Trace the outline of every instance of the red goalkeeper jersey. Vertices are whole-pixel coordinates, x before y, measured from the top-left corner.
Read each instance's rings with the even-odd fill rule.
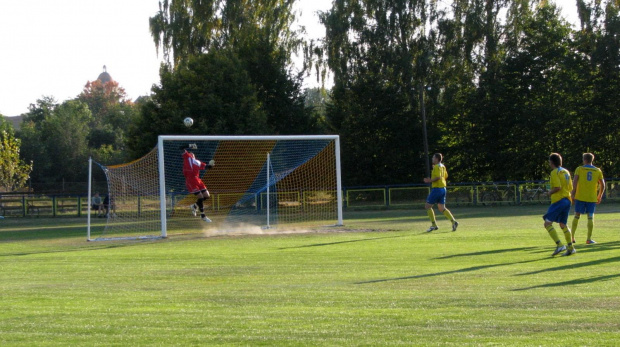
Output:
[[[200,176],[200,170],[205,170],[206,164],[196,159],[193,153],[187,151],[182,155],[183,159],[183,173],[185,177],[192,176]]]

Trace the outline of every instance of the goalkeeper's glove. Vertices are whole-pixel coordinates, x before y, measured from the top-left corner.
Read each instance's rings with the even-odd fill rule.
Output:
[[[208,168],[210,168],[214,167],[215,163],[215,162],[213,159],[209,161],[207,165]]]
[[[195,150],[197,149],[197,145],[195,143],[191,144],[191,143],[189,144],[184,144],[179,146],[179,149],[182,150],[191,149]]]

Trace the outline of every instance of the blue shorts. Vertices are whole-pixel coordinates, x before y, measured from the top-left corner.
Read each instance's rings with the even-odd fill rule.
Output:
[[[595,202],[586,202],[578,200],[575,200],[575,212],[578,213],[582,214],[586,213],[590,216],[593,216],[594,212],[595,212],[596,204]]]
[[[550,205],[547,212],[543,217],[544,220],[548,222],[555,222],[565,224],[567,224],[569,212],[570,212],[571,203],[568,198],[564,198]]]
[[[431,205],[436,204],[440,204],[445,205],[446,195],[446,189],[445,187],[443,188],[432,188],[430,193],[427,198],[427,203]]]

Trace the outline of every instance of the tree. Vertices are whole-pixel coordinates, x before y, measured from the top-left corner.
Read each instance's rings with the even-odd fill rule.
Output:
[[[91,130],[88,136],[88,146],[92,149],[92,153],[95,160],[104,162],[110,164],[124,162],[130,159],[125,150],[125,146],[128,130],[137,117],[137,107],[127,97],[125,90],[115,81],[110,81],[103,83],[99,80],[87,82],[81,94],[79,94],[77,99],[87,104],[92,113]]]
[[[33,169],[31,176],[33,183],[37,183],[46,179],[47,175],[45,173],[51,169],[51,164],[46,154],[46,149],[43,143],[44,137],[42,126],[45,121],[53,115],[58,104],[54,98],[50,96],[45,96],[29,106],[29,111],[25,114],[19,131],[17,135],[21,140],[22,144],[21,149],[21,158],[29,162],[33,162]]]
[[[263,134],[272,132],[265,113],[261,108],[251,81],[240,60],[232,50],[218,50],[191,58],[186,62],[182,62],[175,70],[163,65],[161,71],[161,85],[153,88],[153,96],[142,105],[140,118],[131,129],[129,146],[134,156],[140,156],[154,147],[158,134],[232,134],[236,135],[249,134]],[[194,124],[190,129],[184,126],[183,119],[188,116],[194,118]]]
[[[47,151],[47,159],[51,161],[53,169],[46,173],[49,181],[56,182],[63,180],[74,182],[83,181],[87,174],[88,145],[87,140],[90,129],[88,125],[92,120],[92,115],[86,104],[76,100],[70,100],[61,104],[55,111],[52,117],[46,120],[42,126],[43,132],[42,142],[44,143]]]
[[[308,109],[316,115],[313,118],[319,122],[319,128],[324,129],[328,129],[331,127],[327,120],[326,115],[326,110],[327,106],[331,101],[330,95],[328,91],[324,88],[307,88],[304,93],[305,105]],[[331,129],[330,130],[334,131],[336,129]]]
[[[110,116],[115,107],[119,105],[130,103],[127,97],[125,90],[119,86],[119,83],[115,81],[109,81],[103,84],[101,80],[88,81],[82,92],[78,96],[78,100],[79,100],[87,104],[94,118],[95,124],[99,125],[106,122],[106,118]]]
[[[295,16],[293,9],[294,0],[213,0],[195,1],[173,0],[160,0],[159,5],[159,12],[149,20],[152,37],[157,48],[162,50],[168,66],[175,66],[191,57],[216,49],[229,48],[240,48],[244,46],[266,45],[268,49],[284,50],[286,59],[290,62],[291,52],[299,48],[302,42],[298,37],[298,33],[291,29]]]
[[[620,3],[613,0],[604,1],[584,0],[577,1],[581,28],[575,33],[574,44],[576,52],[576,60],[581,64],[576,72],[579,82],[580,97],[575,104],[575,112],[580,115],[579,121],[575,120],[574,126],[579,129],[581,136],[576,143],[581,149],[594,152],[597,156],[597,161],[605,173],[620,171],[620,163],[617,159],[620,155],[620,145],[619,138],[620,121],[618,117],[620,86]]]
[[[374,184],[379,182],[400,183],[415,181],[419,182],[424,174],[423,140],[419,98],[420,86],[425,90],[427,85],[433,85],[432,67],[437,38],[437,20],[440,16],[435,3],[422,0],[401,1],[373,0],[355,1],[335,0],[331,10],[322,14],[321,19],[327,31],[324,49],[327,55],[327,63],[334,76],[331,105],[327,108],[327,119],[343,138],[342,144],[344,181],[347,185]],[[439,136],[433,131],[428,135],[432,143]],[[434,108],[429,108],[429,115],[431,120]]]
[[[303,71],[294,74],[291,57],[303,44],[298,32],[291,29],[295,16],[292,8],[295,0],[227,0],[179,1],[161,0],[160,11],[150,19],[151,34],[157,47],[162,50],[167,63],[168,71],[173,71],[193,57],[221,50],[234,53],[240,63],[239,67],[248,73],[260,106],[266,114],[271,133],[284,134],[314,133],[321,132],[320,122],[311,111],[305,107],[302,86]]]
[[[32,170],[32,162],[29,164],[20,159],[20,149],[21,141],[15,137],[11,131],[6,130],[0,119],[0,185],[7,191],[13,191],[25,186],[26,183]]]
[[[26,116],[19,133],[19,137],[25,145],[22,154],[22,159],[33,162],[32,180],[37,183],[58,183],[64,180],[70,182],[83,181],[86,176],[89,150],[87,141],[92,120],[92,115],[86,104],[76,100],[70,100],[56,106],[51,106],[48,99],[37,101],[38,106],[31,105],[30,111]]]
[[[11,123],[5,120],[5,116],[3,116],[0,112],[0,130],[3,130],[12,134],[15,132]]]
[[[498,160],[494,165],[494,177],[503,172],[503,179],[540,179],[548,175],[548,166],[545,159],[552,152],[561,152],[564,156],[564,162],[567,167],[571,167],[579,162],[575,153],[571,151],[571,143],[577,134],[571,126],[572,118],[579,117],[571,107],[573,99],[571,93],[576,82],[570,70],[571,53],[570,48],[570,25],[561,19],[559,11],[554,4],[539,6],[529,16],[522,18],[521,31],[512,33],[511,36],[518,36],[520,41],[518,49],[510,52],[504,62],[498,75],[501,84],[496,93],[499,107],[502,111],[497,120],[501,124],[505,124],[494,134],[502,139],[498,151],[503,158],[512,158],[509,162]]]

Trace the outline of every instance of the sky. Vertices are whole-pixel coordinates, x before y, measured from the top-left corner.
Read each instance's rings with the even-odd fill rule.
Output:
[[[95,81],[106,65],[108,74],[123,87],[131,99],[150,94],[151,86],[159,83],[159,68],[162,56],[157,54],[155,46],[149,32],[149,18],[158,12],[159,0],[20,0],[16,1],[0,0],[0,114],[7,116],[16,116],[28,111],[28,106],[43,96],[52,96],[59,102],[74,98],[81,92],[88,81]],[[331,6],[332,0],[299,0],[297,7],[301,12],[298,24],[305,25],[309,39],[322,37],[325,31],[318,21],[317,11],[327,11]],[[575,0],[555,0],[563,9],[565,17],[574,23],[575,17]],[[306,85],[311,87],[317,77],[310,76]]]

